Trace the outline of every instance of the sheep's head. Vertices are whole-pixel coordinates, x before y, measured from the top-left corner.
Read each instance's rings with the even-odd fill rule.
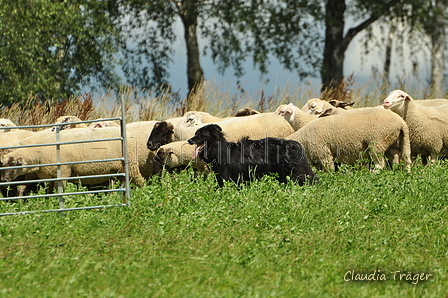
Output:
[[[179,126],[184,127],[192,127],[199,126],[201,123],[202,125],[202,120],[200,116],[196,113],[198,112],[187,112],[184,116],[184,118],[179,125]]]
[[[303,106],[301,110],[306,113],[310,115],[318,115],[322,113],[324,111],[325,105],[327,102],[318,98],[311,98],[313,99],[309,99],[305,105]]]
[[[289,120],[294,113],[294,106],[291,104],[287,104],[289,105],[282,105],[278,107],[274,113],[275,114],[279,115],[283,117],[287,120],[289,121]]]
[[[248,107],[245,107],[240,109],[236,112],[235,117],[241,117],[253,115],[258,114],[260,114],[261,113],[257,111]]]
[[[1,167],[12,167],[26,165],[26,162],[20,157],[16,159],[13,157],[5,155],[2,155],[1,160]],[[18,169],[0,169],[0,181],[3,182],[8,182],[12,181],[18,176],[17,173]]]
[[[61,116],[56,120],[55,124],[66,123],[81,122],[82,120],[75,116]],[[82,123],[77,123],[75,124],[61,125],[57,125],[61,128],[58,129],[60,130],[75,128],[86,128],[87,126],[86,124]],[[50,130],[52,131],[56,131],[57,126],[55,126]]]
[[[93,122],[87,127],[92,128],[98,128],[115,127],[120,127],[120,125],[112,121],[101,121],[99,122]]]
[[[8,119],[3,118],[1,119],[0,120],[0,127],[14,127],[16,126],[12,121]],[[0,129],[0,133],[4,132],[8,132],[12,130],[10,129]]]
[[[393,110],[403,105],[404,102],[408,101],[408,102],[413,100],[411,96],[405,92],[401,90],[398,89],[391,92],[390,92],[389,96],[384,99],[383,103],[383,107],[387,109],[391,109]]]
[[[295,130],[299,129],[296,127],[297,123],[300,123],[300,120],[297,120],[296,117],[300,118],[302,114],[305,115],[306,113],[302,111],[297,107],[292,104],[287,104],[289,105],[282,105],[279,107],[277,109],[274,113],[279,115],[283,117],[286,121],[290,123],[290,124],[294,129]]]
[[[153,128],[147,142],[147,148],[152,151],[156,150],[161,146],[171,142],[173,134],[174,134],[174,125],[171,123],[166,121],[162,121],[156,123]]]

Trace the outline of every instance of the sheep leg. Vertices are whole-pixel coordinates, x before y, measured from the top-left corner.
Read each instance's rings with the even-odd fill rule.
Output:
[[[428,156],[428,160],[430,164],[434,164],[437,160],[437,156],[438,156],[436,152],[432,151],[431,153],[430,151],[430,156]]]
[[[385,165],[385,160],[383,155],[378,153],[378,152],[382,152],[379,148],[372,147],[369,151],[369,155],[375,166],[375,169],[372,171],[377,171],[383,169]]]
[[[322,149],[322,151],[318,153],[318,159],[324,171],[330,172],[334,172],[335,170],[335,166],[333,156],[329,147],[325,146]]]

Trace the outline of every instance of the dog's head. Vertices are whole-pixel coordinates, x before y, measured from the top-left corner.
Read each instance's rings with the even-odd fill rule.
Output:
[[[196,131],[195,136],[189,139],[188,142],[191,145],[197,145],[197,147],[195,151],[195,156],[203,150],[207,143],[208,142],[219,141],[221,140],[223,136],[221,127],[215,124],[211,124],[200,128]]]

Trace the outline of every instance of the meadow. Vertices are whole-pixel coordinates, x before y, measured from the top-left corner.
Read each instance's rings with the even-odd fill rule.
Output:
[[[448,295],[448,186],[448,161],[440,161],[430,166],[423,166],[417,159],[409,173],[398,169],[388,169],[375,173],[353,166],[342,166],[338,172],[331,173],[317,172],[321,183],[301,187],[291,182],[281,184],[269,176],[238,187],[229,182],[219,189],[213,175],[197,177],[192,169],[155,176],[143,187],[133,187],[130,207],[6,216],[0,218],[0,297],[444,297]],[[90,205],[107,202],[119,202],[122,198],[117,194],[85,195],[67,198],[69,206]],[[58,202],[37,199],[21,203],[1,202],[2,211],[14,211],[45,207]],[[129,113],[129,121],[143,120],[159,110],[157,105],[151,105],[152,111],[134,106],[139,99],[134,98],[129,110],[136,109],[140,114]],[[263,104],[267,110],[292,98],[266,97]],[[87,101],[80,100],[64,107],[66,113],[74,111]],[[222,101],[228,114],[232,112],[230,99]],[[45,116],[52,117],[58,109],[46,108]],[[260,107],[261,97],[245,106]],[[205,100],[203,111],[217,108]],[[91,108],[89,115],[101,116],[97,108]],[[176,105],[165,117],[174,116]],[[14,110],[3,109],[3,113],[13,115]],[[369,98],[374,105],[376,95]],[[161,98],[154,102],[163,106]]]

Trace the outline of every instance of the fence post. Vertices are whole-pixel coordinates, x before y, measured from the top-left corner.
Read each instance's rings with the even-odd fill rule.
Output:
[[[121,98],[121,134],[123,139],[122,142],[122,152],[124,159],[124,169],[125,177],[124,186],[126,191],[124,193],[124,199],[123,197],[124,203],[128,206],[130,206],[130,190],[129,167],[129,159],[127,145],[126,122],[126,117],[125,104],[124,95],[122,95]]]
[[[60,130],[61,126],[57,125],[59,126],[56,126],[56,142],[58,143],[56,146],[56,162],[58,163],[57,168],[57,178],[62,178],[61,167],[60,162],[61,164],[61,160],[60,143]],[[58,194],[62,194],[59,198],[59,207],[60,209],[64,209],[64,199],[62,195],[63,191],[64,192],[62,180],[58,180],[60,181],[57,181],[57,188]]]

